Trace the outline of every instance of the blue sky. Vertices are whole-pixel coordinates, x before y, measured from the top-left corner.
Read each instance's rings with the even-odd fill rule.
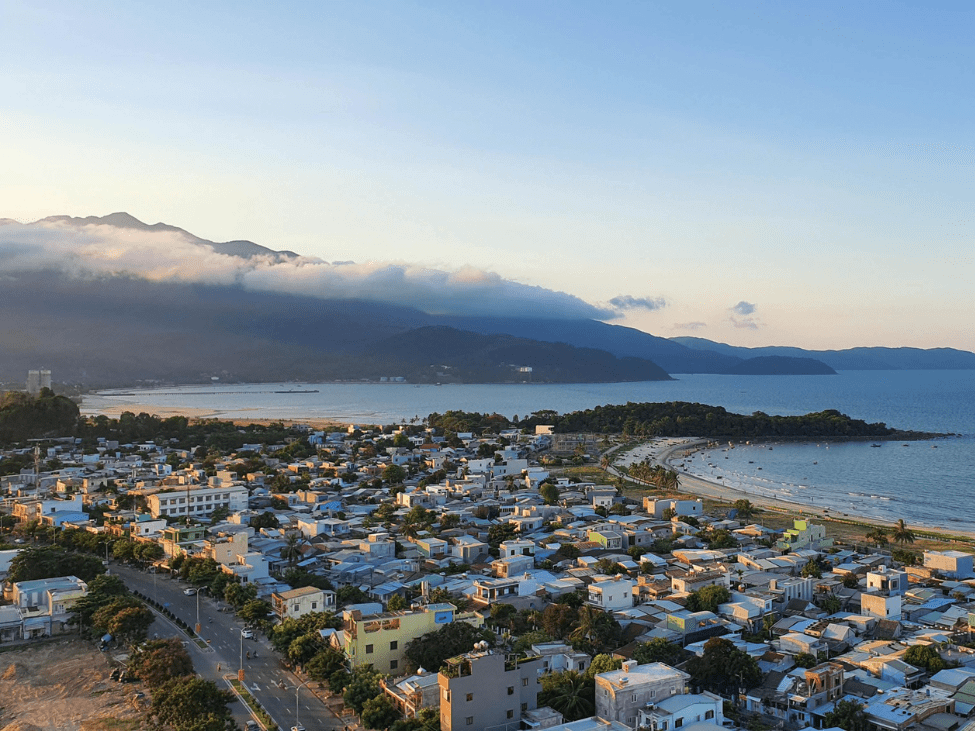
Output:
[[[710,2],[328,2],[298,3],[0,2],[0,215],[26,221],[53,214],[102,215],[122,209],[148,222],[165,221],[212,240],[244,239],[333,261],[402,261],[453,271],[473,266],[521,283],[570,293],[601,308],[617,296],[645,300],[656,307],[630,307],[618,321],[663,336],[696,335],[741,345],[787,344],[821,348],[872,345],[975,348],[973,232],[972,49],[975,11],[970,3]]]

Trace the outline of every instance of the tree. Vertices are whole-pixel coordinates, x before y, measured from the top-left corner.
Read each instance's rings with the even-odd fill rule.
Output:
[[[366,728],[384,730],[390,728],[399,718],[399,713],[385,694],[380,694],[364,703],[361,714],[361,721]]]
[[[289,567],[293,567],[301,557],[302,553],[301,549],[305,542],[304,536],[298,532],[292,532],[287,535],[285,545],[281,550],[281,557],[288,562]]]
[[[575,671],[567,671],[560,673],[549,674],[542,677],[542,689],[538,696],[538,706],[548,706],[561,713],[566,721],[573,721],[592,716],[595,712],[595,689],[594,682],[588,680],[581,674]]]
[[[152,702],[149,714],[160,726],[169,726],[175,731],[226,731],[237,727],[228,705],[235,697],[228,691],[220,690],[213,682],[194,677],[183,677],[170,680],[153,692]]]
[[[716,612],[719,605],[730,601],[731,597],[730,591],[726,587],[718,585],[709,585],[695,591],[688,595],[686,602],[686,608],[691,612],[703,611]]]
[[[144,640],[149,627],[155,619],[151,611],[136,598],[129,596],[123,596],[114,599],[97,610],[92,616],[92,627],[99,633],[108,633],[120,642],[133,644]]]
[[[801,571],[802,577],[809,578],[822,578],[822,571],[817,560],[815,559],[810,559],[803,567]]]
[[[279,521],[275,514],[269,511],[267,511],[257,516],[251,517],[248,524],[256,530],[267,529],[275,529],[279,527]]]
[[[601,610],[585,604],[578,612],[578,624],[569,636],[570,640],[576,648],[593,654],[609,649],[615,645],[622,633],[622,629],[618,621],[610,614]]]
[[[733,507],[737,512],[737,516],[745,520],[751,519],[755,513],[755,509],[749,499],[740,499],[735,501]]]
[[[903,660],[909,664],[933,674],[938,672],[946,667],[946,663],[933,645],[921,645],[913,645],[904,653]]]
[[[546,634],[561,640],[567,637],[578,620],[578,611],[575,607],[561,603],[554,603],[547,606],[542,613],[542,627]]]
[[[443,515],[440,519],[440,530],[448,530],[456,528],[460,525],[461,520],[459,514],[454,513]]]
[[[93,615],[104,606],[129,593],[120,577],[109,575],[101,575],[92,580],[88,585],[88,593],[73,605],[72,610],[74,616],[72,621],[77,622],[83,626],[91,627]]]
[[[381,676],[379,672],[375,670],[371,664],[367,664],[354,669],[350,677],[343,696],[346,705],[352,708],[356,713],[361,714],[366,703],[380,694],[379,680]]]
[[[768,634],[770,641],[773,636],[773,629],[776,622],[776,618],[774,614],[768,614],[763,617],[763,628]]]
[[[127,668],[152,690],[158,688],[173,678],[193,675],[193,661],[178,638],[168,638],[149,641],[135,648],[131,654]]]
[[[345,664],[345,656],[343,652],[330,647],[319,650],[304,666],[304,670],[311,679],[321,682],[327,681],[336,671],[344,670]]]
[[[540,496],[542,497],[546,505],[555,505],[558,503],[559,495],[559,491],[556,485],[550,482],[545,482],[539,489]]]
[[[842,579],[842,583],[845,588],[855,589],[859,587],[859,580],[856,574],[851,572],[844,575]]]
[[[622,659],[613,657],[607,654],[597,654],[592,661],[584,674],[587,679],[593,680],[596,675],[620,669],[622,666]]]
[[[272,608],[269,602],[265,600],[254,599],[246,602],[238,611],[239,617],[246,622],[256,624],[266,621],[272,612]]]
[[[483,640],[494,645],[494,634],[489,630],[479,629],[465,622],[454,621],[435,631],[413,640],[406,645],[405,655],[410,667],[414,671],[421,667],[431,672],[437,672],[446,659],[472,650],[475,643]]]
[[[321,650],[321,642],[318,635],[310,633],[306,633],[295,638],[288,647],[287,656],[289,661],[296,667],[303,667],[305,663],[311,660]]]
[[[816,657],[809,653],[800,652],[795,657],[795,661],[798,667],[807,669],[815,666],[818,662]]]
[[[640,643],[633,649],[632,658],[640,664],[646,664],[654,662],[661,662],[671,666],[675,666],[684,660],[687,654],[679,645],[661,638],[654,638],[648,642]]]
[[[884,546],[888,544],[889,540],[887,532],[883,527],[876,527],[865,534],[867,540],[872,542],[878,547]]]
[[[846,731],[867,731],[870,724],[863,705],[852,700],[845,699],[838,702],[833,710],[826,713],[824,717],[824,727],[840,727]]]
[[[736,648],[732,642],[716,636],[705,642],[703,656],[693,656],[687,663],[686,668],[694,683],[710,691],[721,694],[735,693],[740,689],[748,689],[756,686],[762,681],[762,673],[755,660],[746,653]]]
[[[390,464],[383,469],[382,478],[388,485],[403,483],[407,476],[407,472],[403,467],[394,464]]]
[[[388,601],[387,606],[388,611],[396,611],[406,609],[410,606],[409,605],[405,598],[399,594],[393,594]]]
[[[842,607],[840,599],[834,594],[829,593],[819,601],[819,606],[830,614],[833,614],[839,611]]]
[[[914,533],[907,527],[903,519],[899,519],[893,529],[893,540],[899,544],[914,543],[915,537]]]

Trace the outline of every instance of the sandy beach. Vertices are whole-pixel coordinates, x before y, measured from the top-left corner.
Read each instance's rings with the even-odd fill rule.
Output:
[[[689,438],[660,438],[647,441],[633,448],[616,460],[615,464],[628,466],[648,458],[652,464],[659,464],[680,474],[680,490],[704,498],[730,503],[740,499],[746,499],[756,506],[780,512],[792,512],[805,516],[891,527],[896,522],[836,510],[823,506],[771,497],[740,489],[707,479],[682,469],[681,462],[687,454],[706,447],[710,440]],[[911,526],[933,534],[966,536],[975,539],[975,533],[961,530],[948,531],[935,526]]]
[[[205,409],[182,406],[155,406],[147,407],[141,404],[120,402],[116,400],[109,400],[97,395],[85,395],[80,408],[82,416],[95,416],[102,415],[112,418],[119,418],[122,413],[128,411],[138,414],[144,412],[163,418],[175,416],[184,416],[192,420],[213,419],[227,420],[239,425],[282,423],[288,426],[295,425],[305,425],[318,429],[332,427],[345,428],[348,423],[340,419],[316,418],[288,419],[276,419],[249,415],[252,411],[247,409],[235,410],[221,410]]]

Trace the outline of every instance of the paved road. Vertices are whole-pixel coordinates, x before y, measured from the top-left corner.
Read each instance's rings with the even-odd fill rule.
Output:
[[[229,611],[219,611],[227,604],[212,599],[205,593],[188,597],[182,592],[191,585],[171,578],[165,574],[150,574],[112,562],[109,570],[123,579],[127,586],[165,605],[177,616],[192,626],[200,619],[202,638],[209,641],[209,649],[203,650],[167,619],[159,617],[149,633],[158,633],[161,637],[176,636],[185,641],[196,671],[202,676],[225,687],[222,677],[228,673],[235,674],[243,664],[246,686],[283,730],[295,725],[296,709],[296,688],[302,681],[285,668],[267,640],[258,631],[254,640],[241,639],[244,624]],[[306,688],[298,688],[298,720],[308,729],[342,729],[343,723]],[[250,715],[234,713],[240,716],[239,723],[248,719]],[[252,657],[241,660],[241,655],[249,651]]]

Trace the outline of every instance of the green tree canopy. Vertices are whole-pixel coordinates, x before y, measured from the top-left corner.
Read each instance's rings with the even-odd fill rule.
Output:
[[[435,672],[440,669],[446,659],[473,650],[474,644],[483,640],[494,645],[494,634],[489,630],[477,628],[470,624],[460,621],[454,621],[433,632],[411,641],[406,646],[405,655],[410,667],[414,672],[421,667],[431,672]]]
[[[182,677],[170,680],[155,690],[152,695],[152,702],[149,714],[158,724],[169,727],[176,731],[228,731],[237,728],[228,704],[235,698],[229,691],[221,690],[213,682],[194,677]]]
[[[632,658],[640,664],[645,664],[655,662],[661,662],[671,666],[675,666],[684,660],[687,654],[679,645],[661,638],[654,638],[648,642],[640,643],[634,649]]]
[[[862,704],[852,700],[845,699],[838,702],[833,710],[828,712],[824,715],[824,726],[829,727],[838,727],[848,731],[868,731],[870,723]]]
[[[718,585],[709,585],[701,588],[693,592],[687,597],[686,608],[690,611],[705,611],[716,612],[719,605],[730,601],[731,596],[729,591],[726,587]]]
[[[176,638],[167,638],[149,641],[136,647],[130,655],[128,668],[152,690],[161,686],[173,678],[193,675],[193,663],[181,641]]]
[[[728,694],[757,686],[762,681],[762,673],[755,660],[746,653],[738,649],[728,640],[716,637],[705,642],[703,656],[693,656],[686,664],[686,670],[691,676],[694,683],[710,691],[721,694]]]

